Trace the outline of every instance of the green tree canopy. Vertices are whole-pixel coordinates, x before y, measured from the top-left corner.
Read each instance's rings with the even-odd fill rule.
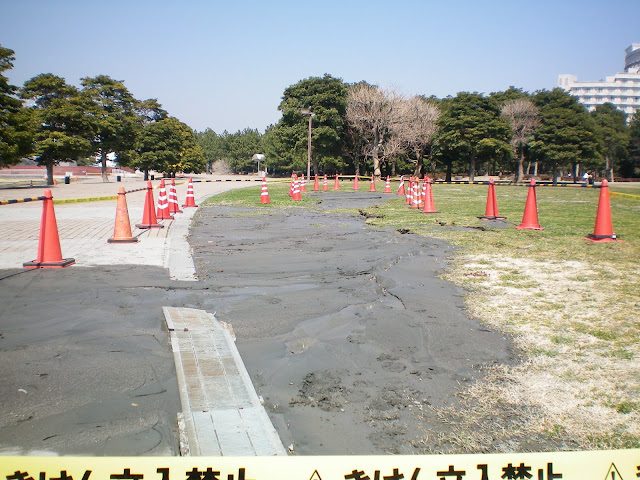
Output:
[[[206,166],[205,159],[201,147],[197,144],[194,132],[187,125],[172,117],[166,118],[146,125],[138,137],[136,148],[136,153],[130,165],[145,172],[145,180],[150,170],[169,173],[183,172],[188,173],[199,173],[205,170]]]
[[[74,87],[67,85],[63,78],[48,73],[40,75],[26,81],[21,91],[21,96],[32,101],[33,105],[30,110],[32,114],[34,123],[37,127],[34,137],[34,153],[39,164],[46,166],[48,184],[53,184],[53,166],[64,160],[75,160],[80,157],[89,155],[92,150],[90,139],[95,133],[93,119],[86,113],[90,107],[85,99]]]
[[[554,182],[557,181],[558,168],[567,168],[574,164],[585,163],[588,168],[594,168],[601,157],[599,152],[601,147],[596,132],[595,121],[588,113],[585,107],[578,102],[577,98],[570,95],[560,88],[556,88],[551,91],[543,90],[536,93],[534,97],[534,102],[538,107],[541,121],[541,125],[536,129],[533,141],[529,144],[532,152],[538,160],[553,171]]]
[[[208,127],[204,132],[200,132],[196,133],[196,140],[202,149],[207,165],[207,170],[210,174],[212,170],[212,165],[217,161],[227,159],[227,152],[226,143],[224,137],[221,135],[215,134],[217,133]]]
[[[14,51],[0,46],[0,168],[18,163],[24,155],[31,153],[32,127],[28,111],[23,108],[21,99],[16,98],[18,88],[8,83],[8,78],[2,73],[13,68]]]
[[[486,161],[510,157],[512,151],[509,145],[510,135],[510,129],[508,124],[500,115],[500,107],[497,101],[478,93],[461,92],[454,97],[449,97],[441,102],[442,114],[439,119],[438,124],[440,128],[434,138],[434,153],[448,165],[448,177],[450,177],[452,163],[457,160],[462,161],[468,158],[468,173],[470,181],[474,179],[476,172],[476,162],[481,159]]]
[[[222,160],[226,162],[228,166],[235,173],[254,171],[255,165],[252,160],[253,155],[257,153],[262,153],[263,148],[262,144],[263,136],[255,129],[246,128],[231,134],[226,131],[219,135],[209,128],[203,132],[197,133],[197,140],[203,151],[207,162],[207,167],[210,171],[212,165],[215,161]]]
[[[602,151],[605,161],[605,175],[610,181],[614,181],[614,168],[619,162],[627,157],[627,149],[630,138],[629,133],[629,128],[626,122],[627,116],[625,113],[619,110],[611,103],[605,103],[602,105],[598,105],[591,115],[594,119],[596,124],[596,132],[602,143]]]
[[[91,141],[94,153],[99,154],[101,159],[103,180],[108,181],[106,167],[107,155],[114,152],[120,161],[126,164],[133,151],[136,137],[139,132],[139,118],[135,110],[138,103],[125,86],[123,81],[117,81],[106,75],[99,75],[95,77],[87,77],[80,79],[83,87],[82,93],[92,103],[89,113],[93,118],[95,129],[95,134]]]
[[[344,131],[344,118],[347,101],[347,85],[340,79],[326,74],[322,77],[310,77],[286,88],[283,94],[282,100],[278,108],[282,113],[282,117],[269,136],[275,136],[279,139],[270,143],[283,150],[274,153],[289,159],[293,156],[300,158],[302,164],[306,165],[306,161],[308,130],[308,117],[302,114],[300,110],[309,109],[314,115],[312,122],[312,153],[313,171],[317,173],[320,166],[326,163],[340,167],[343,162],[335,161],[341,157]]]
[[[629,124],[629,135],[628,154],[627,158],[620,162],[620,174],[624,177],[630,178],[632,177],[636,178],[640,177],[640,109],[638,109],[631,118]]]

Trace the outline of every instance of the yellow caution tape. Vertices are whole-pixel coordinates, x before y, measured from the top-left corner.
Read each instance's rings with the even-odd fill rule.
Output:
[[[521,480],[628,480],[640,478],[640,449],[627,450],[535,453],[485,454],[467,455],[363,456],[224,457],[18,457],[14,456],[0,457],[0,474],[7,480]]]
[[[609,192],[610,196],[625,197],[629,198],[640,199],[640,195],[631,194],[620,192],[609,190]]]

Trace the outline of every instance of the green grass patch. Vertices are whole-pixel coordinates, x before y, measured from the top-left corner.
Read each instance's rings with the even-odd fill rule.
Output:
[[[117,200],[117,195],[113,196],[93,197],[80,198],[76,199],[54,199],[53,202],[55,204],[65,204],[84,203],[102,201],[106,201]]]
[[[231,190],[218,195],[213,196],[207,199],[203,204],[216,205],[221,205],[243,207],[253,207],[268,210],[274,210],[290,208],[311,207],[317,204],[318,201],[303,193],[301,201],[293,201],[289,196],[289,182],[274,182],[268,184],[268,189],[270,204],[261,204],[260,201],[262,189],[261,185]]]

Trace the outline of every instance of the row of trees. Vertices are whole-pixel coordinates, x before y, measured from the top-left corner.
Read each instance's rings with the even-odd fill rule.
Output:
[[[479,173],[511,173],[516,181],[521,181],[527,169],[534,174],[549,173],[555,178],[563,172],[575,176],[585,171],[601,172],[612,180],[615,172],[624,177],[640,177],[640,112],[627,122],[626,115],[611,104],[605,104],[590,113],[572,96],[560,89],[538,91],[533,94],[514,88],[488,95],[465,92],[442,99],[420,96],[406,98],[391,90],[384,90],[364,82],[348,84],[330,75],[305,79],[285,89],[279,108],[283,115],[278,123],[269,127],[262,136],[254,130],[218,135],[210,130],[196,134],[209,163],[225,159],[235,172],[252,170],[251,155],[260,152],[266,154],[268,170],[276,174],[288,174],[294,171],[307,171],[307,118],[302,110],[312,111],[312,167],[314,173],[353,173],[369,172],[375,175],[403,173],[445,172],[450,179],[454,172],[465,172],[471,179]]]
[[[198,133],[167,113],[155,99],[136,100],[122,82],[104,75],[82,78],[80,89],[67,84],[64,79],[52,74],[41,74],[29,80],[20,88],[10,85],[3,73],[13,67],[13,51],[0,46],[0,166],[15,164],[26,156],[34,156],[40,164],[46,165],[50,183],[54,165],[60,161],[95,156],[100,158],[105,181],[107,155],[116,153],[119,165],[163,172],[200,172],[223,160],[233,172],[248,172],[256,168],[251,159],[257,152],[266,154],[266,166],[271,173],[287,175],[294,171],[307,171],[307,118],[304,112],[312,112],[312,165],[314,173],[371,173],[376,175],[404,173],[445,172],[449,178],[456,172],[466,172],[471,179],[478,173],[512,173],[518,182],[532,165],[534,174],[570,173],[575,176],[586,170],[600,171],[612,180],[615,172],[624,177],[640,177],[640,112],[629,120],[611,104],[605,104],[590,113],[573,97],[560,89],[538,91],[533,94],[514,88],[488,95],[464,92],[443,99],[421,96],[406,97],[364,82],[348,84],[330,75],[307,78],[285,89],[280,105],[281,119],[262,134],[254,129],[218,134],[209,129]]]
[[[205,158],[191,128],[169,115],[155,99],[141,101],[134,98],[122,82],[105,75],[81,78],[81,90],[66,83],[64,78],[48,73],[31,78],[20,88],[10,85],[3,73],[13,67],[14,51],[0,46],[0,167],[16,164],[25,156],[34,156],[39,164],[46,166],[48,183],[53,184],[53,166],[62,161],[93,157],[101,159],[103,180],[107,181],[107,157],[114,152],[120,165],[144,170],[146,179],[149,170],[171,173],[178,172],[202,172],[205,168]]]

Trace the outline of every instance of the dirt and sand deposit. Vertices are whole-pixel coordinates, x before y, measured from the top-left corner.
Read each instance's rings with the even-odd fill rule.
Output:
[[[368,193],[346,193],[316,194],[317,209],[262,210],[220,206],[203,208],[195,219],[190,238],[199,278],[211,290],[202,300],[202,307],[233,326],[242,358],[283,442],[299,454],[326,454],[423,453],[445,428],[431,408],[455,404],[454,393],[479,376],[481,366],[512,361],[506,339],[464,315],[462,297],[464,292],[437,277],[452,250],[449,245],[416,235],[370,229],[361,215],[334,212],[343,208],[357,209],[386,201],[383,195]]]
[[[296,454],[344,454],[423,453],[447,431],[432,408],[456,403],[454,394],[480,375],[481,366],[512,361],[507,340],[464,314],[461,290],[438,278],[452,247],[421,236],[368,228],[362,215],[335,212],[344,208],[361,208],[385,201],[387,197],[376,193],[338,192],[313,195],[319,204],[314,208],[266,209],[205,205],[195,215],[190,236],[199,282],[169,281],[166,269],[140,266],[72,267],[58,271],[0,271],[0,359],[4,366],[0,375],[0,453],[20,453],[44,451],[65,454],[121,455],[177,455],[176,415],[180,408],[177,384],[161,309],[163,305],[204,309],[233,326],[238,347],[257,390],[285,446],[291,445]]]

